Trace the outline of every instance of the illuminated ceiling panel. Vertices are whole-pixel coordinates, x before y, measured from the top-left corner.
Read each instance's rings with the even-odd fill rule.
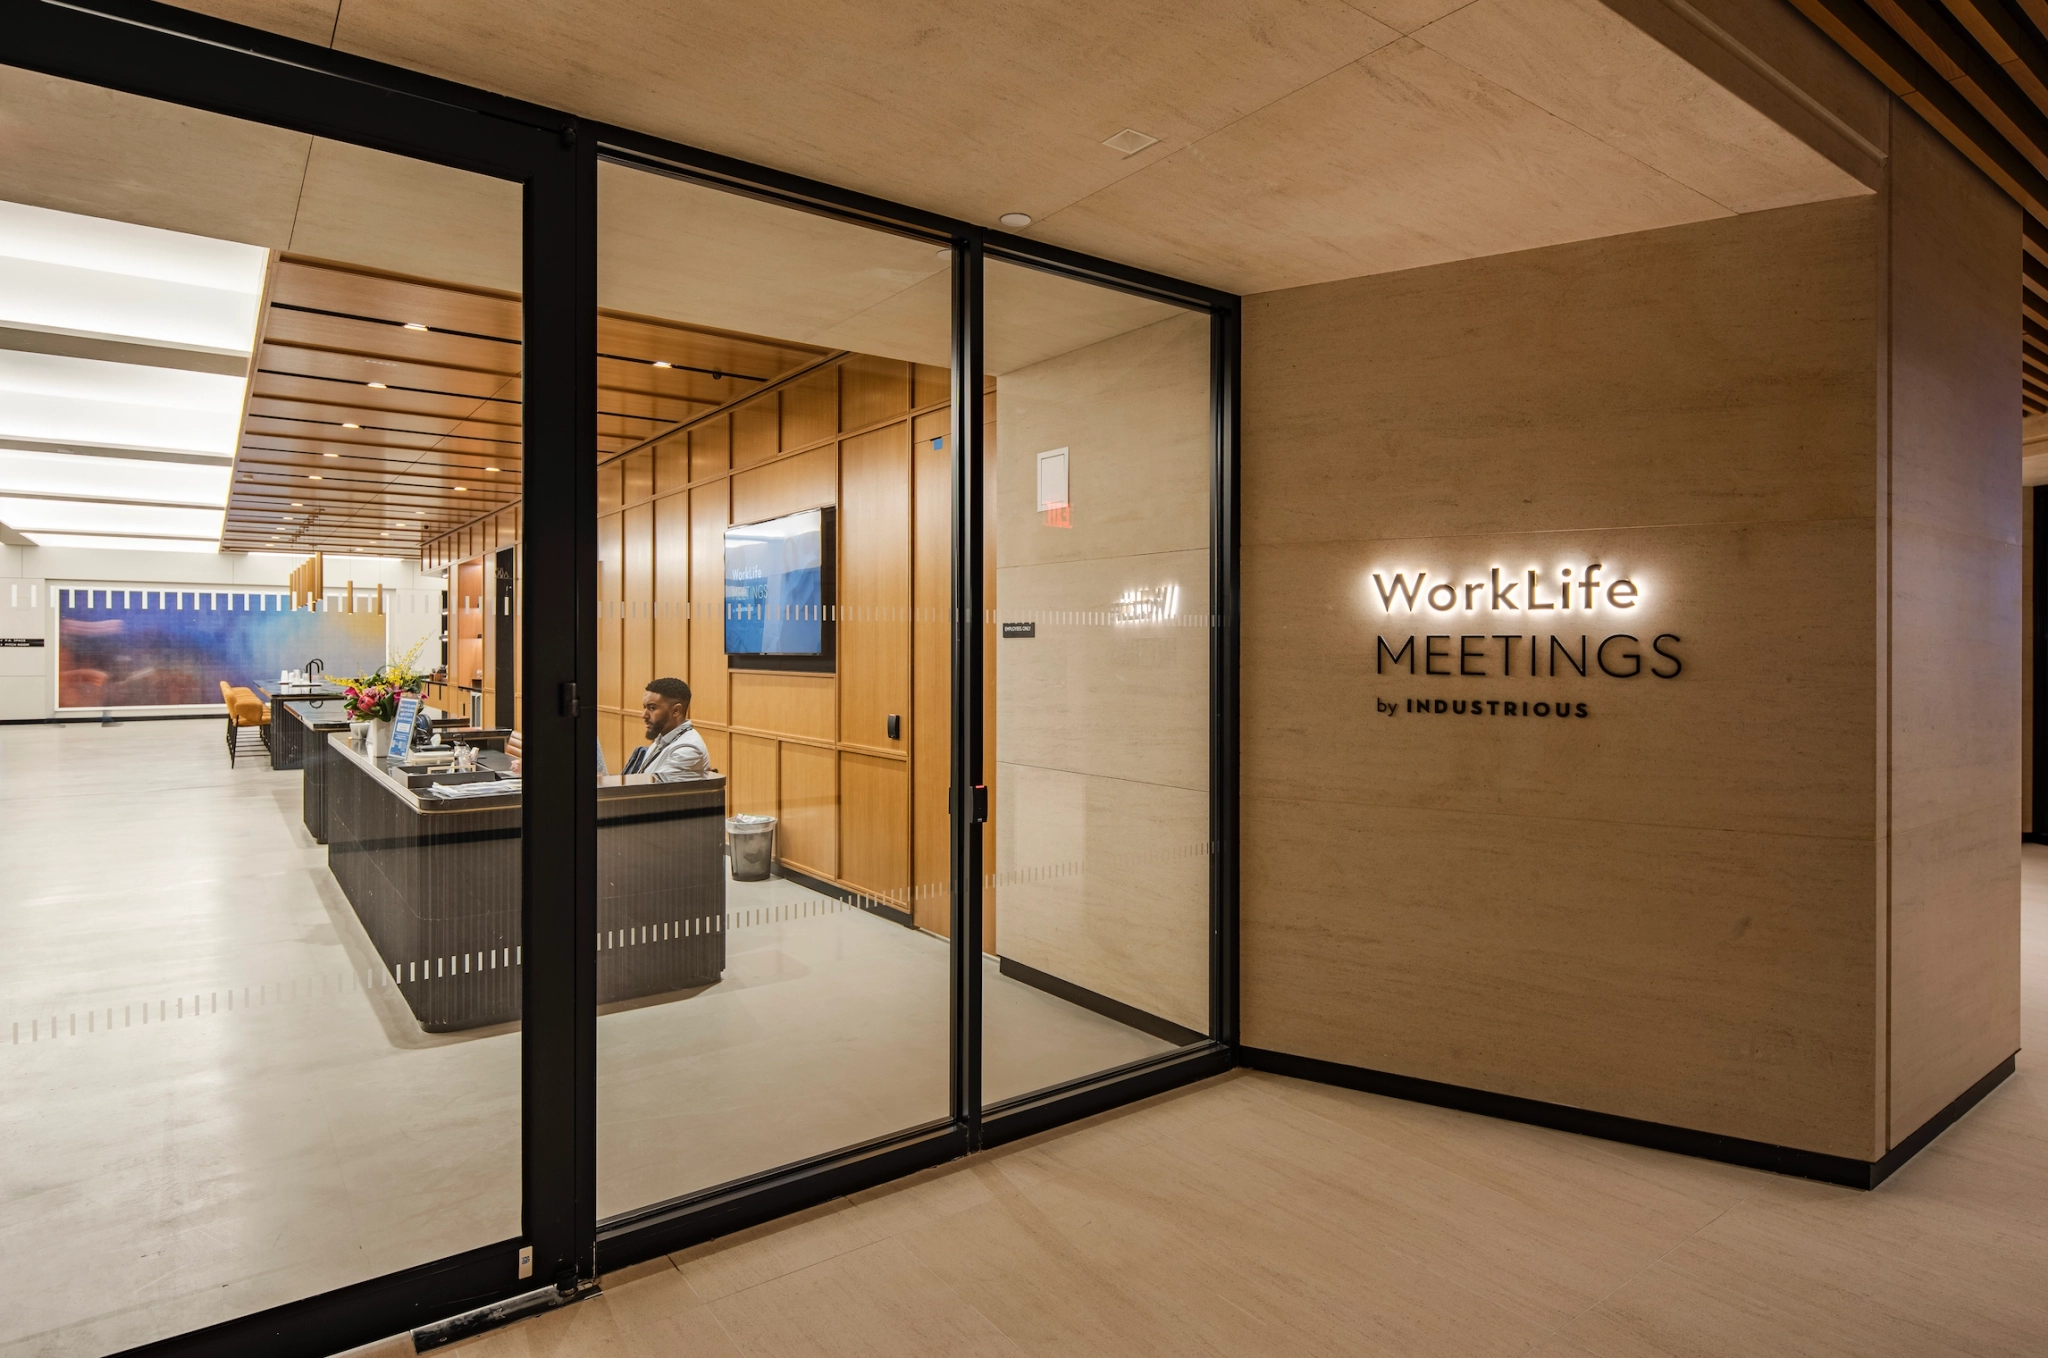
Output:
[[[219,544],[213,539],[138,538],[64,534],[35,533],[25,535],[38,546],[137,551],[169,551],[195,553],[217,553]]]
[[[55,453],[17,451],[0,448],[0,495],[58,496],[113,500],[134,500],[212,507],[224,506],[229,492],[231,470],[227,464],[206,465],[127,458],[85,456]]]
[[[0,256],[247,294],[254,299],[262,290],[268,253],[261,247],[14,203],[0,202]]]
[[[45,498],[0,496],[0,520],[24,535],[46,532],[101,534],[121,534],[218,539],[225,511],[217,509]]]
[[[179,347],[218,354],[247,355],[253,333],[260,293],[237,292],[0,256],[0,324],[26,329]]]
[[[163,550],[216,550],[219,542],[270,255],[260,247],[0,201],[0,525],[45,545]],[[124,457],[93,456],[95,450],[119,450]]]
[[[0,439],[213,454],[225,459],[233,457],[246,379],[214,374],[66,356],[0,350]]]

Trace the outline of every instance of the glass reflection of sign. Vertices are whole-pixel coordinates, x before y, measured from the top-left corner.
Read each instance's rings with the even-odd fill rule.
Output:
[[[1168,621],[1178,616],[1180,591],[1177,584],[1170,583],[1154,587],[1142,587],[1124,590],[1116,602],[1112,614],[1113,621],[1119,624]]]
[[[724,645],[730,662],[745,668],[829,668],[832,654],[833,512],[830,507],[803,511],[770,520],[727,528],[724,538]]]

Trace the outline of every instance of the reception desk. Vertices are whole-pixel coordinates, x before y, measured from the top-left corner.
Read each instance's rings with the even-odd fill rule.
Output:
[[[516,1020],[520,1012],[520,801],[517,793],[448,801],[404,785],[381,758],[357,749],[343,733],[330,735],[307,768],[309,829],[328,843],[329,868],[423,1030],[445,1032]],[[724,969],[724,777],[667,783],[637,777],[604,779],[598,791],[598,1003],[604,1004],[668,993],[715,982]],[[316,795],[321,826],[313,829]]]

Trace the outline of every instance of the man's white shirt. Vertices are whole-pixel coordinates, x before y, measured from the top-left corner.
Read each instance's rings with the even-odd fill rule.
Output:
[[[707,776],[710,771],[708,749],[690,722],[686,721],[657,739],[650,745],[635,750],[627,765],[627,772],[652,775],[658,781],[674,781]]]

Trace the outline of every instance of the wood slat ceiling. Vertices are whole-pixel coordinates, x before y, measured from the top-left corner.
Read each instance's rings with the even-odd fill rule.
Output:
[[[521,473],[520,307],[518,297],[287,255],[276,266],[239,446],[222,545],[229,550],[414,555],[424,541],[517,500]],[[622,313],[599,313],[599,459],[747,394],[822,355],[826,350]]]
[[[2025,211],[2019,285],[2022,293],[2023,407],[2028,414],[2048,413],[2048,0],[1793,0],[1794,4],[2012,196]]]

